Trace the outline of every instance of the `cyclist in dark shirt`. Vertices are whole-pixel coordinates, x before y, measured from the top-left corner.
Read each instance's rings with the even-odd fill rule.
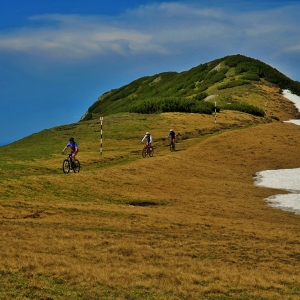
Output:
[[[173,130],[174,129],[170,129],[169,134],[168,132],[168,136],[170,140],[170,142],[175,142],[176,134]]]
[[[69,141],[63,149],[62,152],[63,155],[64,153],[64,151],[68,148],[70,148],[70,156],[72,160],[73,163],[75,158],[75,157],[77,154],[79,150],[78,151],[78,146],[77,141],[76,143],[74,139],[72,136],[69,140]]]

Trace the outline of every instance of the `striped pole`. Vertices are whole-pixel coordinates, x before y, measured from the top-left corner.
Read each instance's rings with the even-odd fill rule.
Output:
[[[215,103],[215,112],[214,123],[216,123],[216,100]]]
[[[100,155],[102,155],[102,126],[103,118],[104,117],[100,116]]]
[[[267,106],[268,102],[265,102],[265,118],[267,115]]]

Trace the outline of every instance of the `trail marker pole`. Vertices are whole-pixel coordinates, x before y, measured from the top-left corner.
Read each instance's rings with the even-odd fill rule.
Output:
[[[215,110],[214,119],[214,123],[216,123],[216,100],[215,102]]]
[[[100,116],[100,155],[102,155],[102,128],[103,118],[104,117]]]
[[[264,108],[265,112],[265,118],[267,115],[267,106],[268,102],[265,102],[265,110]]]

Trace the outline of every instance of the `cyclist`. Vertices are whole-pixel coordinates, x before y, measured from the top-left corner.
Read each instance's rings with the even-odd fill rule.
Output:
[[[147,131],[141,142],[141,143],[145,142],[143,141],[146,140],[146,144],[147,152],[149,152],[151,147],[153,146],[151,146],[152,142],[152,135],[148,132]]]
[[[171,144],[175,145],[176,133],[172,130],[174,129],[170,129],[169,134],[168,132],[168,137],[170,141]]]
[[[71,151],[70,153],[70,156],[72,161],[72,165],[73,164],[75,157],[77,154],[79,150],[78,149],[78,145],[75,141],[73,137],[72,136],[69,140],[69,141],[63,149],[62,152],[63,155],[64,153],[64,152],[69,146]]]

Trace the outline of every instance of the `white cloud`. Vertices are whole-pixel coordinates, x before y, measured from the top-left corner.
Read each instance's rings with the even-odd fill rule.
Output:
[[[296,44],[296,45],[285,48],[283,49],[287,52],[296,52],[300,53],[300,44]]]
[[[187,49],[194,48],[200,51],[210,47],[231,49],[232,53],[240,53],[252,47],[256,47],[262,51],[266,49],[276,51],[277,55],[281,52],[288,51],[296,52],[300,50],[298,44],[294,41],[299,41],[300,37],[299,31],[294,29],[296,25],[299,29],[300,21],[295,17],[300,5],[292,7],[270,10],[263,12],[238,12],[219,9],[204,9],[196,5],[188,5],[181,3],[164,3],[145,6],[141,6],[135,10],[127,11],[122,15],[113,17],[51,14],[37,16],[33,16],[29,19],[27,27],[12,30],[0,33],[0,51],[24,53],[30,56],[65,60],[70,59],[84,59],[113,54],[120,55],[153,54],[164,55],[176,52],[186,53]]]
[[[185,17],[189,18],[194,17],[221,18],[223,14],[220,9],[202,8],[192,5],[185,4],[181,3],[162,3],[160,4],[154,4],[145,6],[141,6],[136,9],[127,12],[130,16],[138,18],[152,18],[154,14],[157,17],[161,16],[164,18],[172,18],[177,17],[181,18]]]
[[[40,28],[27,28],[8,34],[0,36],[0,49],[4,49],[24,52],[33,54],[42,51],[47,55],[65,57],[86,57],[97,54],[103,54],[107,52],[112,51],[122,54],[127,53],[123,43],[133,51],[138,51],[142,47],[144,52],[145,45],[149,44],[150,36],[136,30],[126,29],[107,25],[100,22],[95,22],[94,17],[90,18],[77,16],[45,15],[36,17],[31,19],[45,22],[50,21],[54,22],[50,24],[44,25]],[[154,45],[150,43],[149,49],[155,49]],[[154,51],[162,51],[158,45]]]

